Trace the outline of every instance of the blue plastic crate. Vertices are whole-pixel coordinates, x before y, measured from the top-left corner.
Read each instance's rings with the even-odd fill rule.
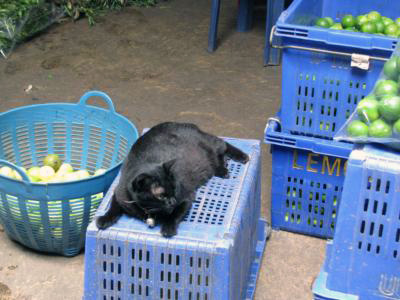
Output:
[[[339,22],[344,15],[351,14],[354,16],[367,13],[371,11],[378,11],[384,16],[394,19],[399,18],[400,6],[400,1],[382,0],[362,0],[348,1],[326,0],[294,0],[287,10],[282,13],[276,24],[276,35],[282,38],[283,44],[317,47],[332,46],[339,50],[379,56],[390,54],[395,48],[397,44],[397,38],[343,30],[333,30],[314,26],[316,19],[323,17],[331,17],[335,22]]]
[[[313,290],[314,300],[359,300],[358,296],[340,292],[334,291],[327,289],[326,284],[328,275],[325,269],[325,265],[324,264],[320,273],[313,283]],[[328,254],[331,251],[332,241],[328,241],[326,250]]]
[[[138,137],[137,129],[129,120],[117,113],[111,100],[105,93],[93,91],[84,94],[78,103],[61,103],[41,104],[17,108],[0,114],[0,167],[6,165],[18,171],[24,180],[20,181],[0,175],[0,221],[9,237],[14,240],[30,248],[40,251],[71,256],[78,254],[84,245],[86,229],[105,194],[118,173],[122,162],[131,147]],[[41,165],[44,158],[48,153],[56,153],[64,162],[68,162],[76,169],[87,169],[91,173],[100,168],[106,169],[105,174],[77,181],[43,184],[31,182],[23,171],[18,166],[28,168]],[[100,97],[109,107],[105,109],[86,104],[91,97]]]
[[[121,299],[185,299],[189,300],[206,299],[252,299],[266,239],[266,223],[260,217],[261,194],[260,167],[260,142],[251,140],[226,139],[226,140],[250,155],[250,162],[245,165],[229,161],[230,179],[223,179],[214,177],[197,191],[196,201],[184,221],[180,224],[177,235],[169,240],[161,236],[159,227],[149,229],[143,222],[124,216],[113,226],[103,231],[99,231],[93,221],[89,226],[86,239],[84,299]],[[102,215],[110,203],[110,198],[117,183],[118,177],[110,189],[97,214]]]
[[[280,39],[280,43],[283,48],[282,69],[282,131],[290,133],[332,139],[336,133],[354,110],[358,102],[372,90],[383,66],[383,59],[388,59],[395,48],[398,39],[382,36],[351,32],[344,30],[332,30],[312,26],[317,18],[324,16],[329,16],[338,21],[344,15],[348,13],[355,14],[365,13],[374,10],[379,10],[384,15],[393,17],[400,12],[400,2],[396,1],[367,0],[361,1],[305,0],[295,0],[286,11],[282,13],[276,25],[275,34]],[[353,53],[370,56],[371,60],[367,70],[351,66]]]
[[[287,133],[282,133],[278,122],[273,120],[268,121],[265,132],[265,142],[271,145],[272,160],[271,195],[271,219],[273,228],[326,238],[332,238],[334,231],[336,218],[340,202],[347,160],[353,146],[352,144],[340,143],[316,138],[292,135]]]
[[[399,179],[400,169],[400,154],[381,148],[366,146],[352,152],[348,165],[337,226],[333,241],[328,245],[324,267],[314,285],[313,292],[319,297],[325,297],[336,294],[335,299],[400,299],[400,183]]]

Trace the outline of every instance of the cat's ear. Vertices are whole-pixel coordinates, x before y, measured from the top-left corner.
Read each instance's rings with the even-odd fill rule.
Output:
[[[132,185],[133,191],[138,192],[149,190],[150,187],[153,181],[152,177],[149,174],[143,173],[141,174],[140,174],[133,180]]]
[[[174,160],[171,160],[167,162],[166,161],[163,165],[163,169],[164,167],[165,172],[170,174],[171,172],[172,167],[173,167],[177,160],[176,159],[172,159]]]

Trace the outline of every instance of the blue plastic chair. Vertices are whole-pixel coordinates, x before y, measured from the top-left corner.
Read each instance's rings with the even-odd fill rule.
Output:
[[[251,28],[254,4],[254,0],[239,0],[239,9],[237,23],[237,29],[239,32],[243,32],[247,31]],[[217,37],[218,25],[220,9],[220,4],[221,0],[212,0],[212,5],[210,25],[209,31],[208,44],[208,52],[214,52],[217,47]]]
[[[284,0],[266,0],[267,13],[266,18],[266,38],[264,54],[264,65],[278,65],[280,60],[280,53],[279,49],[270,48],[269,39],[272,27],[276,22],[284,8]],[[254,0],[239,0],[239,8],[237,26],[237,30],[240,32],[245,32],[251,29],[252,24],[254,4]],[[208,40],[208,52],[214,52],[217,47],[217,37],[220,8],[220,4],[221,0],[213,0],[212,3],[210,26]]]
[[[266,0],[266,34],[264,52],[264,65],[279,65],[280,61],[281,49],[272,48],[270,44],[270,37],[272,28],[277,21],[280,15],[284,9],[285,0]]]

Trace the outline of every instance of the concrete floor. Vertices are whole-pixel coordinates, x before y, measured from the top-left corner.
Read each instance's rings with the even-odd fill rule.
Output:
[[[281,79],[279,67],[263,67],[264,22],[263,9],[257,9],[253,30],[247,33],[235,32],[236,1],[223,1],[220,25],[220,46],[214,54],[206,53],[210,0],[170,0],[152,8],[131,8],[104,16],[95,27],[90,28],[85,20],[63,23],[18,48],[9,59],[0,61],[0,112],[19,106],[53,101],[76,102],[86,90],[97,89],[107,92],[112,98],[118,111],[134,122],[140,130],[166,120],[187,121],[196,123],[205,130],[217,135],[258,139],[262,139],[266,120],[276,112],[279,106]],[[35,253],[12,242],[1,229],[0,234],[0,299],[38,299],[42,300],[67,299],[80,299],[83,291],[83,254],[73,258],[66,258]],[[317,275],[324,258],[325,244],[324,240],[283,232],[274,232],[266,247],[256,293],[256,299],[275,300],[284,299],[312,299],[311,286],[313,278]],[[263,145],[263,215],[269,219],[270,197],[271,158],[268,145]],[[34,87],[29,94],[23,90],[30,85]]]

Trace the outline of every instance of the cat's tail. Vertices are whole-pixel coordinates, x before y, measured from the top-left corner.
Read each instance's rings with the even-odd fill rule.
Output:
[[[235,161],[245,164],[246,163],[249,161],[249,156],[245,153],[239,149],[226,142],[226,150],[225,154],[229,157]]]
[[[111,201],[111,205],[109,209],[105,214],[105,215],[97,217],[96,222],[97,227],[102,230],[107,228],[111,226],[116,223],[122,214],[122,209],[116,200],[115,195],[115,193],[112,197]]]

